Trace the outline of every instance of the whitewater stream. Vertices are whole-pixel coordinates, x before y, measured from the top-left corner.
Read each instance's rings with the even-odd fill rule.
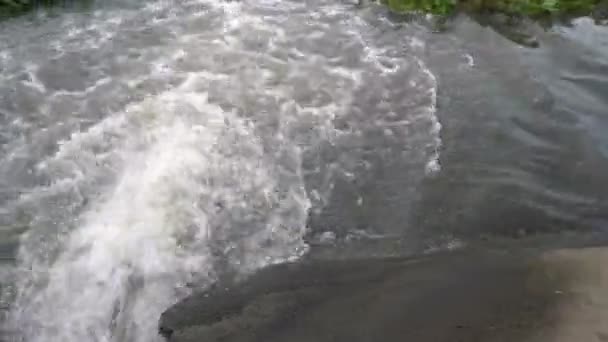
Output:
[[[193,286],[201,288],[219,278],[246,275],[266,265],[298,258],[317,245],[339,251],[349,240],[356,245],[350,253],[373,255],[377,241],[385,241],[382,249],[407,253],[460,246],[483,232],[517,236],[531,231],[570,230],[603,231],[605,223],[608,145],[605,136],[607,105],[605,75],[572,74],[570,82],[544,64],[565,48],[526,50],[466,19],[453,33],[437,34],[419,21],[401,21],[378,6],[364,6],[332,0],[170,1],[109,1],[83,11],[35,14],[0,22],[0,284],[3,314],[0,340],[10,342],[162,342],[157,333],[158,316],[168,307],[188,294]],[[542,33],[564,46],[603,29],[584,21],[578,26]],[[607,70],[608,42],[585,44],[594,64]]]

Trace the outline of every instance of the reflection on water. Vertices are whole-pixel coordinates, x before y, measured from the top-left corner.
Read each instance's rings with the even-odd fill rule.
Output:
[[[439,230],[474,239],[497,234],[515,237],[563,230],[596,231],[606,229],[608,160],[605,150],[608,140],[599,133],[608,129],[608,122],[605,116],[608,100],[601,92],[608,83],[604,56],[608,51],[600,38],[595,46],[588,44],[589,38],[605,28],[590,25],[588,19],[580,19],[571,27],[537,32],[541,46],[537,49],[525,49],[515,46],[488,30],[482,30],[465,20],[456,25],[452,34],[463,38],[448,42],[440,37],[433,37],[434,43],[429,43],[429,63],[441,81],[438,116],[444,127],[442,135],[445,148],[442,152],[443,170],[439,178],[427,181],[424,198],[418,205],[416,223],[432,234]],[[458,67],[456,62],[464,51],[474,57],[475,65]]]

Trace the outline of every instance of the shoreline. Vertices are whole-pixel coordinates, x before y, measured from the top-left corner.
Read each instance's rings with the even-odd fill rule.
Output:
[[[606,341],[608,329],[600,325],[608,315],[605,304],[600,295],[608,290],[608,271],[602,271],[602,262],[608,255],[608,248],[593,247],[577,249],[563,249],[539,253],[469,250],[439,254],[416,258],[396,258],[338,261],[310,261],[269,267],[255,274],[242,284],[222,286],[187,298],[165,312],[161,318],[160,331],[170,342],[207,341],[259,341],[273,339],[290,342],[311,341],[398,341],[435,342],[478,341],[496,342],[501,341],[558,342]]]

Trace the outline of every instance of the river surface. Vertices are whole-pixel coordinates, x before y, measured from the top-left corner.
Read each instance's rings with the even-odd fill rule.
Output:
[[[456,18],[445,33],[434,33],[424,19],[408,20],[388,14],[383,8],[333,0],[285,1],[266,0],[236,1],[199,0],[171,1],[109,1],[80,12],[68,10],[13,19],[0,23],[0,278],[3,318],[2,341],[43,342],[140,342],[160,341],[156,323],[161,312],[191,291],[221,278],[248,274],[268,264],[295,259],[306,253],[344,257],[422,253],[439,249],[459,248],[480,240],[552,234],[592,234],[600,239],[608,225],[608,29],[582,17],[571,26],[544,30],[531,26],[541,45],[538,49],[523,48],[466,18]]]

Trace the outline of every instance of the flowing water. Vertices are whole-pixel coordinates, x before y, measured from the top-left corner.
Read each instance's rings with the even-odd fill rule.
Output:
[[[379,240],[383,252],[413,253],[434,248],[452,248],[484,234],[504,235],[567,230],[603,231],[605,225],[608,143],[602,134],[607,126],[606,77],[594,69],[606,70],[606,30],[583,21],[574,27],[539,33],[551,48],[525,50],[464,18],[451,33],[434,34],[422,23],[393,18],[378,6],[364,7],[334,0],[282,1],[153,0],[144,2],[112,1],[84,11],[16,18],[0,23],[0,268],[4,328],[0,340],[37,342],[128,341],[160,341],[156,324],[160,313],[195,287],[205,286],[220,277],[245,275],[266,265],[296,258],[318,245],[338,252],[342,246],[357,246],[347,254],[374,255]]]
[[[373,153],[397,150],[410,167],[412,186],[438,167],[439,125],[435,116],[435,80],[422,61],[408,53],[409,45],[385,46],[375,38],[378,31],[341,4],[330,2],[222,2],[214,1],[150,2],[129,9],[119,5],[86,13],[77,13],[5,23],[1,35],[2,153],[1,157],[3,245],[11,245],[19,238],[15,267],[10,273],[8,329],[16,341],[156,341],[156,321],[162,311],[186,293],[189,282],[202,286],[224,273],[245,274],[262,266],[302,255],[308,248],[303,240],[310,207],[321,208],[329,195],[334,174],[352,178],[365,164],[365,139],[376,139],[380,148]]]

